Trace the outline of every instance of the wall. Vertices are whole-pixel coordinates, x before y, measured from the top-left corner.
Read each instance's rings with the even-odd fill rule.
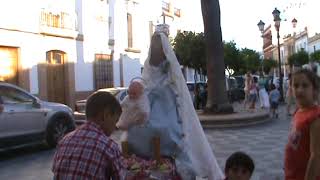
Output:
[[[320,34],[318,34],[312,37],[310,37],[308,41],[309,41],[308,47],[309,51],[309,54],[313,53],[315,51],[320,50]]]

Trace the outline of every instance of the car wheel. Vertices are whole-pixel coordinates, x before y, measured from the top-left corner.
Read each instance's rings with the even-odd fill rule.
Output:
[[[75,129],[75,128],[70,117],[66,115],[57,115],[53,117],[49,124],[47,128],[47,132],[46,141],[50,148],[51,147],[55,147],[60,140],[68,133]]]

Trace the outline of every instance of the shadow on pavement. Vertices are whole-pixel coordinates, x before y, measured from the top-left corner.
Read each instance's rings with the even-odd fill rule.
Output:
[[[47,146],[43,144],[39,144],[37,145],[33,145],[21,147],[19,148],[11,149],[0,151],[0,161],[4,161],[21,157],[29,155],[35,154],[46,151],[51,150],[53,150]]]

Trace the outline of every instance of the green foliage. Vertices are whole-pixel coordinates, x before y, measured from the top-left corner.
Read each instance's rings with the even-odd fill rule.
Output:
[[[278,64],[278,62],[276,60],[272,59],[263,59],[262,64],[261,62],[264,71],[266,74],[270,74],[268,73],[270,72],[272,68],[276,68]]]
[[[260,57],[259,53],[255,51],[250,49],[245,48],[240,51],[240,56],[242,60],[245,67],[244,70],[246,71],[250,71],[254,73],[260,69],[260,65],[261,65],[260,61]],[[243,71],[242,74],[244,73]]]
[[[238,74],[240,70],[243,63],[241,61],[240,57],[240,53],[236,46],[236,43],[233,41],[229,42],[224,42],[224,56],[225,68],[228,70],[232,69],[234,72],[234,74]]]
[[[206,75],[206,54],[204,38],[204,33],[198,33],[190,32],[185,31],[185,32],[177,34],[175,38],[172,42],[173,48],[180,64],[194,69],[203,74]],[[235,75],[242,75],[249,71],[258,71],[261,67],[261,62],[259,53],[253,50],[245,48],[240,50],[236,47],[236,43],[233,41],[228,42],[224,42],[224,56],[225,68],[228,70],[233,70]],[[274,67],[272,63],[267,63],[267,67],[270,72],[270,68]]]
[[[302,50],[297,53],[292,54],[288,59],[289,65],[292,66],[301,66],[305,64],[309,63],[309,57],[308,53]]]
[[[186,32],[186,31],[182,33],[178,33],[172,43],[175,52],[180,64],[189,67],[196,69],[199,72],[206,72],[206,58],[205,49],[204,34],[202,33]]]
[[[319,50],[315,51],[315,52],[310,54],[310,60],[314,62],[320,62],[320,50]]]

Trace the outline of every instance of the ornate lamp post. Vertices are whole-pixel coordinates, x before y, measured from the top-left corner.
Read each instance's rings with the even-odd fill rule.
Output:
[[[258,24],[257,24],[259,29],[261,32],[261,36],[263,39],[263,35],[265,23],[261,20],[260,20]],[[262,70],[264,73],[264,67],[262,62]],[[264,47],[262,49],[264,52]]]
[[[279,32],[281,19],[280,16],[280,12],[276,7],[272,13],[274,17],[275,27],[275,28],[277,32],[277,40],[278,56],[279,62],[278,66],[279,70],[279,89],[281,96],[280,101],[282,101],[284,100],[283,95],[283,79],[281,71],[281,63],[280,46],[280,37]]]
[[[262,35],[263,35],[264,28],[265,24],[261,19],[258,24],[257,24],[260,31],[261,31]]]
[[[295,18],[291,21],[294,29],[295,27],[296,29],[297,22],[298,22],[296,18]]]

